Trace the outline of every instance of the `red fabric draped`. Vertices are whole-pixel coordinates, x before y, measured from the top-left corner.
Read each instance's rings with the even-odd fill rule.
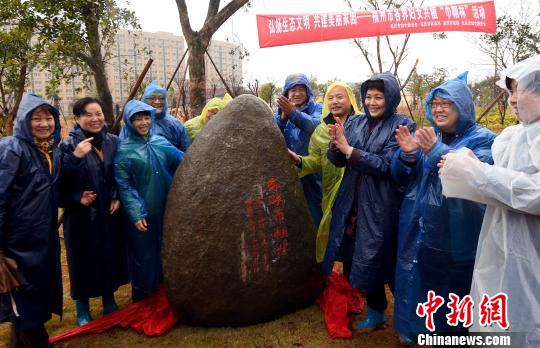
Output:
[[[100,333],[116,326],[127,328],[131,327],[140,333],[143,333],[148,336],[158,336],[163,334],[171,328],[176,323],[177,319],[169,305],[168,300],[162,288],[160,291],[140,301],[112,313],[103,316],[83,326],[68,331],[49,339],[50,344],[82,334],[95,333]]]
[[[349,320],[348,313],[360,313],[365,305],[365,298],[362,293],[350,286],[345,276],[342,273],[334,272],[327,278],[327,284],[325,290],[317,300],[317,305],[318,303],[324,313],[324,318],[327,329],[332,338],[352,338],[352,332],[349,327]]]

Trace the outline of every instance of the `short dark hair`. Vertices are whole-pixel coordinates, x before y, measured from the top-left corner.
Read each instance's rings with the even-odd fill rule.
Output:
[[[365,90],[374,89],[381,92],[382,93],[384,93],[384,81],[382,80],[367,80],[365,83]]]
[[[86,111],[85,109],[87,105],[93,103],[97,103],[103,110],[103,105],[100,100],[90,97],[85,97],[76,101],[74,105],[73,106],[73,114],[77,117],[79,117],[85,113]]]
[[[139,116],[151,116],[151,113],[148,111],[140,111],[135,113],[129,117],[130,121],[134,120],[132,119]]]
[[[49,114],[54,116],[56,114],[55,110],[51,105],[47,104],[43,104],[37,107],[32,110],[32,114],[35,110],[40,109],[42,109],[48,112]]]

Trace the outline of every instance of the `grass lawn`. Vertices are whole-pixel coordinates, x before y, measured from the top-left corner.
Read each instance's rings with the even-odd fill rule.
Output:
[[[150,338],[138,333],[134,330],[114,329],[104,333],[80,336],[56,345],[60,347],[214,347],[258,347],[262,348],[283,347],[398,347],[398,340],[397,335],[392,328],[392,300],[386,313],[389,318],[387,328],[368,335],[364,334],[356,336],[349,340],[339,339],[334,340],[329,337],[325,326],[321,309],[315,305],[280,318],[272,322],[239,328],[205,328],[177,325],[163,336]],[[63,320],[56,316],[46,324],[50,337],[76,327],[75,322],[75,308],[69,294],[69,280],[65,255],[65,250],[62,242],[62,264],[64,295]],[[116,292],[116,300],[120,306],[124,307],[131,303],[130,296],[130,285],[125,285]],[[0,347],[6,347],[9,338],[10,324],[0,324]],[[92,316],[95,318],[101,315],[101,299],[91,299]],[[354,318],[359,321],[366,313],[362,313]],[[392,297],[388,292],[388,298]]]

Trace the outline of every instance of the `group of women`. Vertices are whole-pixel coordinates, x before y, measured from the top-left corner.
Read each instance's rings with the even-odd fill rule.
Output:
[[[114,294],[118,287],[131,281],[132,285],[132,301],[137,301],[158,290],[162,279],[161,258],[163,220],[166,198],[174,173],[190,143],[190,138],[182,123],[168,114],[167,91],[153,82],[146,88],[142,101],[132,100],[125,107],[123,116],[124,126],[119,137],[108,132],[100,100],[88,97],[78,100],[72,108],[75,122],[67,137],[61,141],[59,113],[52,105],[36,95],[28,94],[23,97],[15,121],[14,135],[0,140],[0,279],[5,280],[7,263],[13,261],[17,266],[14,276],[21,283],[0,295],[0,320],[13,322],[9,347],[48,347],[48,335],[43,324],[50,319],[52,313],[62,315],[62,287],[58,230],[59,223],[63,223],[71,295],[76,305],[78,325],[84,325],[92,320],[88,298],[101,297],[103,315],[117,310]],[[215,113],[224,107],[225,101],[209,111]],[[58,207],[64,208],[64,213],[59,220]]]
[[[540,278],[535,271],[540,262],[536,232],[540,227],[540,151],[540,56],[533,57],[503,72],[502,86],[510,91],[510,103],[521,123],[504,130],[500,136],[476,124],[473,99],[464,74],[433,89],[426,98],[426,116],[432,126],[418,129],[413,121],[396,111],[401,99],[399,83],[391,73],[376,74],[360,86],[361,110],[349,85],[337,82],[330,85],[321,104],[316,102],[305,74],[288,76],[274,118],[288,146],[291,160],[298,167],[310,213],[318,226],[316,258],[328,275],[339,260],[351,285],[365,293],[367,300],[367,316],[355,326],[362,333],[385,327],[387,304],[385,285],[394,293],[394,325],[403,343],[414,343],[417,334],[427,332],[424,319],[416,315],[417,304],[425,302],[429,289],[446,299],[452,293],[462,297],[470,293],[477,302],[483,294],[507,293],[510,331],[527,333],[516,338],[523,346],[540,339],[540,307],[534,294],[540,291]],[[13,136],[0,140],[0,271],[9,258],[15,261],[21,285],[0,295],[0,320],[13,322],[10,347],[46,347],[48,336],[43,324],[54,314],[62,315],[62,301],[58,207],[64,207],[63,224],[72,298],[76,304],[78,325],[91,321],[89,298],[102,297],[104,315],[117,310],[114,294],[120,285],[132,282],[132,301],[137,301],[158,290],[162,279],[161,258],[163,219],[167,193],[184,152],[207,122],[232,99],[228,95],[210,100],[201,114],[184,125],[168,114],[167,91],[153,82],[146,89],[142,101],[132,100],[125,107],[120,138],[108,132],[100,101],[92,98],[83,98],[74,104],[75,124],[66,139],[60,140],[59,113],[52,105],[35,95],[25,95],[18,110]],[[433,318],[438,333],[466,333],[466,327],[448,325],[445,311],[438,311]],[[474,325],[475,331],[493,329]]]
[[[318,226],[316,258],[328,275],[332,272],[335,261],[341,261],[350,285],[365,293],[367,301],[367,316],[354,327],[358,332],[370,332],[386,326],[386,283],[394,296],[394,325],[403,344],[414,344],[418,334],[429,332],[424,317],[417,316],[417,306],[427,301],[429,290],[449,302],[451,293],[461,299],[470,294],[478,307],[484,298],[502,293],[508,295],[508,318],[513,346],[531,346],[540,340],[540,309],[536,295],[540,289],[540,279],[534,271],[540,260],[536,231],[540,230],[539,192],[540,100],[540,56],[534,56],[505,71],[500,86],[507,89],[510,95],[509,101],[520,123],[506,129],[498,136],[476,123],[475,108],[465,73],[431,90],[426,98],[425,114],[432,126],[417,129],[410,119],[395,112],[400,100],[399,84],[390,73],[377,74],[363,83],[360,92],[364,112],[360,116],[352,90],[345,84],[333,83],[324,96],[320,124],[311,132],[305,125],[317,116],[315,111],[309,115],[305,105],[309,105],[310,87],[294,74],[286,80],[283,96],[292,101],[301,88],[304,99],[297,103],[295,119],[287,118],[285,100],[275,116],[289,146],[289,154],[301,177],[316,172],[322,172],[322,220]],[[466,334],[469,330],[461,323],[454,325],[448,322],[448,311],[442,309],[434,313],[433,322],[438,334]],[[472,331],[497,331],[497,325],[481,326],[477,316]],[[316,202],[306,192],[306,198],[312,207]],[[310,138],[307,150],[301,145]],[[314,222],[318,218],[311,209]]]

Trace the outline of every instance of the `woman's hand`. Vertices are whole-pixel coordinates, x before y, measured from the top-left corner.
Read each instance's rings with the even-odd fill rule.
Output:
[[[289,149],[286,150],[288,150],[288,154],[291,160],[296,166],[300,166],[302,161],[301,160],[300,155],[299,157],[296,153]]]
[[[288,98],[284,96],[279,96],[276,101],[279,107],[282,111],[281,119],[283,120],[287,120],[294,109],[294,105],[290,102]]]
[[[120,208],[120,204],[121,205],[119,200],[112,200],[111,202],[109,211],[110,215],[114,214]]]
[[[398,129],[396,129],[396,133],[395,137],[402,151],[408,153],[412,152],[418,149],[418,145],[415,137],[414,139],[409,130],[406,126],[400,125]]]
[[[73,153],[74,156],[80,159],[84,158],[92,149],[92,145],[91,142],[93,139],[93,137],[90,137],[81,141],[76,147]]]
[[[138,220],[135,224],[136,229],[142,232],[147,232],[147,223],[145,218]]]
[[[81,204],[85,206],[89,206],[94,202],[96,198],[96,194],[92,191],[83,191],[80,201]]]
[[[415,137],[417,143],[420,149],[426,154],[430,152],[432,148],[438,141],[437,137],[433,128],[434,127],[424,127],[416,132]]]
[[[450,150],[449,153],[463,153],[469,157],[474,158],[472,159],[478,160],[478,159],[472,150],[471,150],[467,148],[462,148],[465,150]],[[441,174],[444,166],[445,166],[447,158],[447,155],[443,155],[437,165],[440,168],[438,172]]]
[[[345,134],[343,124],[338,122],[334,125],[328,125],[330,135],[332,136],[332,142],[342,153],[347,155],[351,153],[353,149],[348,143]]]

